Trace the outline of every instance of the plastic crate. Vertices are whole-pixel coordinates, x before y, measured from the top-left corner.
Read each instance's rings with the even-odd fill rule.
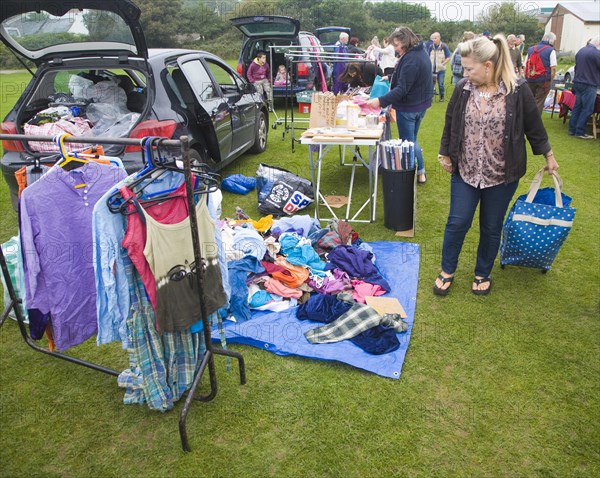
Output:
[[[312,101],[313,90],[306,90],[296,94],[296,99],[298,103],[303,103],[310,104]]]
[[[299,113],[310,113],[311,107],[311,103],[304,103],[300,102],[299,105],[298,109]]]

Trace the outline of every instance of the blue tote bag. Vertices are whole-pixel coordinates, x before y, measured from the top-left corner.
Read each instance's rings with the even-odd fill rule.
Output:
[[[390,91],[390,84],[388,80],[383,80],[381,76],[377,75],[371,88],[370,99],[378,98],[386,94]]]
[[[500,266],[515,265],[541,269],[543,271],[549,270],[558,252],[571,230],[576,210],[570,206],[571,198],[562,193],[562,182],[556,172],[552,175],[556,188],[540,188],[544,172],[542,168],[536,175],[527,194],[519,197],[515,202],[509,212],[503,228],[502,238],[500,248]]]

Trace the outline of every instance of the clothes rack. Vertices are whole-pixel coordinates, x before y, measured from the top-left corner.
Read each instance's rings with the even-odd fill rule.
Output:
[[[307,52],[298,47],[288,47],[287,51],[284,55],[288,72],[290,72],[290,79],[289,86],[286,84],[285,101],[285,107],[283,121],[279,118],[273,126],[275,128],[277,124],[284,124],[284,130],[281,137],[283,141],[287,132],[291,131],[291,150],[295,153],[295,143],[301,143],[301,140],[296,138],[295,129],[306,130],[310,122],[310,118],[295,118],[294,101],[294,93],[298,90],[294,83],[296,79],[292,74],[295,70],[294,65],[309,62],[315,64],[324,71],[328,69],[326,65],[332,65],[336,63],[373,63],[373,61],[367,60],[350,53],[344,54],[340,54],[325,52],[314,51]],[[315,77],[321,75],[321,71],[314,71]],[[327,84],[324,89],[322,87],[323,92],[327,91]]]
[[[203,325],[203,333],[206,350],[203,357],[196,365],[195,375],[191,388],[187,391],[187,395],[179,417],[179,430],[182,447],[184,451],[191,451],[187,434],[186,422],[193,400],[208,402],[215,398],[218,389],[214,355],[221,355],[238,359],[240,379],[242,385],[246,383],[245,364],[243,357],[240,353],[220,348],[213,347],[211,333],[211,329],[203,299],[203,267],[197,267],[198,292],[200,296],[201,311],[201,318]],[[14,310],[21,335],[26,343],[36,351],[79,365],[111,375],[118,376],[119,372],[95,363],[90,362],[58,352],[51,351],[36,344],[27,331],[22,308],[22,299],[17,296],[6,262],[4,254],[0,247],[0,264],[10,299],[0,319],[0,327],[9,315]],[[189,153],[189,140],[188,136],[182,136],[178,141],[161,137],[161,145],[166,146],[180,147],[183,160],[183,172],[185,180],[190,224],[194,256],[196,264],[203,264],[193,191],[191,164],[192,159]],[[64,142],[98,144],[110,144],[128,146],[136,146],[143,145],[146,139],[95,137],[79,137],[65,137]],[[0,134],[0,140],[27,141],[54,141],[54,137],[16,134]],[[210,393],[196,396],[196,390],[207,368],[209,372]]]

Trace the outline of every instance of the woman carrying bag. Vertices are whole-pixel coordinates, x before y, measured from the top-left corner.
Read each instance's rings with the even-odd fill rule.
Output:
[[[554,157],[532,93],[523,80],[516,77],[505,38],[498,34],[491,41],[484,36],[460,44],[459,48],[465,77],[457,84],[447,108],[445,123],[438,159],[444,169],[451,174],[450,210],[445,230],[442,252],[442,269],[433,286],[433,292],[438,295],[447,295],[453,280],[463,242],[470,227],[478,204],[480,204],[480,236],[472,292],[478,296],[490,293],[492,282],[491,273],[500,243],[503,220],[520,178],[525,174],[527,165],[525,136],[529,142],[535,155],[545,155],[547,172],[552,175],[559,167]]]

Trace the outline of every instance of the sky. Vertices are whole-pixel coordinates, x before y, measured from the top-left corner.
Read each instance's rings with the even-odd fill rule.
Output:
[[[431,11],[433,16],[441,21],[453,21],[468,20],[475,21],[478,15],[484,14],[492,7],[501,3],[501,0],[414,0],[416,1],[406,0],[406,3],[413,3],[427,6]],[[596,0],[573,0],[553,1],[539,0],[535,1],[523,0],[517,0],[516,3],[521,11],[527,11],[544,7],[553,7],[558,3],[565,5],[576,3],[596,3],[600,9],[600,1]]]

